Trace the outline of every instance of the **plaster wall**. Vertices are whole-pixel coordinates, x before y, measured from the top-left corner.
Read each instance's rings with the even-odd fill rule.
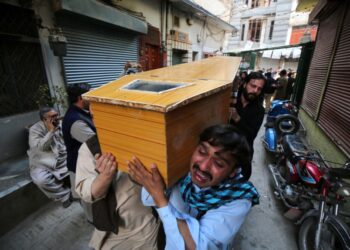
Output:
[[[179,42],[167,40],[167,65],[172,65],[172,49],[174,48],[184,50],[188,52],[184,57],[183,62],[188,62],[192,61],[192,52],[196,52],[195,61],[203,58],[205,53],[218,53],[223,46],[226,33],[219,27],[210,23],[209,21],[205,21],[192,15],[191,16],[173,7],[169,12],[168,19],[168,31],[173,30],[181,32],[188,34],[189,43]],[[174,16],[179,17],[179,24],[178,26],[174,24]],[[190,19],[190,23],[186,20]]]
[[[301,120],[306,131],[306,138],[309,144],[313,147],[317,149],[326,160],[333,162],[342,163],[346,162],[347,158],[346,156],[331,140],[318,126],[314,120],[301,108],[299,113],[299,117]],[[339,166],[333,166],[338,168]]]
[[[170,22],[170,29],[172,29],[189,34],[189,39],[192,44],[197,51],[199,47],[205,50],[202,52],[212,52],[219,49],[223,44],[225,36],[225,32],[220,28],[211,24],[211,23],[200,19],[193,16],[189,16],[182,12],[174,8],[173,10],[168,18]],[[174,15],[180,17],[180,26],[178,27],[173,25]],[[185,19],[189,18],[192,20],[192,24],[190,26]]]
[[[0,162],[4,161],[8,159],[26,154],[28,147],[28,132],[27,127],[32,124],[39,120],[38,110],[26,113],[7,117],[0,118],[0,132],[1,136],[0,145]]]
[[[65,89],[63,70],[61,62],[59,57],[54,55],[51,49],[48,41],[49,31],[46,29],[38,29],[39,36],[44,64],[45,69],[50,90],[51,96],[60,99],[57,95],[56,88],[61,88]],[[42,1],[36,0],[33,4],[33,8],[36,14],[41,18],[43,26],[49,28],[55,28],[55,19],[52,7],[49,1]],[[57,107],[62,115],[65,113],[65,107],[63,106],[68,106],[66,102],[66,105]]]
[[[160,16],[161,10],[161,1],[159,0],[149,0],[145,1],[139,0],[134,0],[132,1],[118,1],[117,4],[126,8],[132,10],[136,12],[141,12],[146,19],[147,22],[153,26],[159,29],[160,29],[161,25],[161,20]]]

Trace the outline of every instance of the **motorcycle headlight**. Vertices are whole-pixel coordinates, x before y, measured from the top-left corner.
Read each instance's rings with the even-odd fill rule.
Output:
[[[337,194],[343,197],[350,197],[350,185],[346,183],[347,184],[342,183],[339,187],[336,192]]]

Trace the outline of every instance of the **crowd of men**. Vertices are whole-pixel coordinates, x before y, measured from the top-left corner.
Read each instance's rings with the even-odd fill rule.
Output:
[[[252,171],[253,143],[263,120],[265,111],[262,105],[262,97],[267,87],[277,90],[276,95],[281,93],[287,96],[287,84],[282,87],[260,72],[244,73],[239,77],[240,85],[234,85],[233,100],[230,107],[228,124],[220,124],[204,129],[198,139],[198,144],[191,157],[188,174],[171,187],[167,189],[155,163],[151,167],[151,171],[147,171],[143,163],[135,156],[128,161],[129,173],[118,171],[118,160],[109,152],[101,152],[88,102],[81,96],[90,89],[88,84],[76,84],[67,88],[70,105],[63,119],[59,119],[57,111],[49,107],[41,108],[39,114],[41,120],[30,128],[29,145],[30,173],[34,183],[52,200],[62,202],[63,207],[68,207],[75,199],[79,199],[88,220],[96,227],[90,242],[90,247],[100,249],[232,249],[235,236],[252,206],[259,204],[259,195],[253,184],[249,181]],[[282,70],[280,76],[284,77]]]

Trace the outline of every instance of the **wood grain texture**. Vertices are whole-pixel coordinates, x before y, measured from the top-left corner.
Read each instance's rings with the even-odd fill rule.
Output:
[[[190,165],[190,159],[199,141],[199,134],[206,128],[210,126],[227,122],[228,116],[230,89],[216,94],[204,99],[202,99],[187,106],[175,110],[167,114],[166,119],[166,132],[168,163],[168,182],[170,185],[174,183],[183,176],[188,173]]]
[[[231,83],[239,66],[240,58],[236,57],[214,57],[190,63],[167,67],[154,70],[126,76],[111,82],[101,87],[84,94],[83,98],[90,101],[108,103],[118,105],[162,112],[168,112],[177,108],[198,100],[212,94],[214,94],[224,89],[231,87]],[[120,89],[124,86],[137,79],[159,82],[160,83],[184,83],[188,85],[182,88],[176,89],[162,93],[152,93]]]
[[[106,145],[102,143],[101,144],[101,148],[103,152],[109,152],[113,153],[116,157],[118,162],[118,167],[119,171],[128,172],[128,169],[127,162],[136,154],[120,148],[111,147],[110,145]],[[152,163],[156,163],[159,170],[161,174],[164,178],[165,184],[168,185],[168,179],[167,166],[166,162],[161,161],[152,159],[145,156],[141,156],[138,154],[135,155],[138,157],[148,170],[150,170],[150,167]]]
[[[216,57],[192,63],[174,66],[127,76],[87,93],[84,99],[90,100],[93,117],[101,147],[102,152],[112,152],[116,157],[121,171],[127,171],[127,162],[135,155],[144,163],[149,170],[152,163],[156,163],[167,185],[172,185],[189,171],[190,158],[198,142],[198,137],[203,129],[211,125],[227,122],[232,79],[238,68],[240,59],[231,57]],[[121,87],[136,79],[155,80],[166,82],[173,81],[187,83],[186,87],[158,94],[143,93],[138,91],[130,91],[120,90]]]

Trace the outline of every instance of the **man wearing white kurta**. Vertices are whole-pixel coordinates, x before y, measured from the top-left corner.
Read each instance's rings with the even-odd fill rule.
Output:
[[[39,113],[41,120],[32,126],[29,131],[29,148],[28,152],[30,168],[30,175],[33,181],[44,193],[49,199],[62,202],[64,207],[68,207],[71,203],[70,194],[70,188],[63,182],[64,178],[68,177],[66,147],[65,147],[58,119],[57,120],[58,114],[53,108],[46,107],[41,109]]]

